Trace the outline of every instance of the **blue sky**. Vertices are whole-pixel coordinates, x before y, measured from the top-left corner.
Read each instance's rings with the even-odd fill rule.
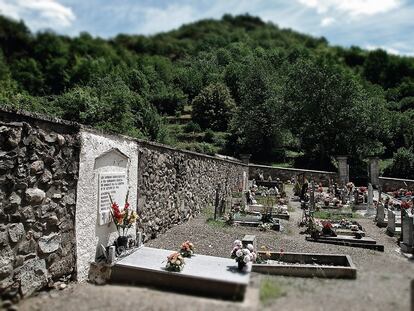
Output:
[[[151,34],[176,28],[183,24],[206,18],[219,18],[227,12],[234,15],[247,13],[260,17],[266,21],[270,21],[284,28],[290,28],[304,33],[326,37],[332,44],[345,46],[356,45],[369,49],[382,48],[394,54],[414,55],[414,0],[248,0],[158,0],[152,1],[144,0],[0,0],[0,13],[18,19],[22,19],[34,31],[50,28],[61,34],[75,35],[84,30],[94,35],[109,38],[119,33],[138,34]]]

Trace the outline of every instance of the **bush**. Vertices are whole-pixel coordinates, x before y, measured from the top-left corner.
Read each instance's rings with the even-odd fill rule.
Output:
[[[384,172],[385,177],[386,176],[399,178],[410,179],[414,179],[414,154],[412,148],[408,149],[403,147],[404,148],[400,148],[394,153],[391,165],[386,168]]]
[[[208,143],[213,143],[214,141],[215,136],[213,131],[210,129],[209,129],[205,132],[204,137],[204,141]]]
[[[192,121],[190,121],[185,125],[183,129],[185,133],[197,132],[201,132],[201,128],[199,124]]]
[[[210,128],[210,129],[218,131],[226,131],[234,109],[235,109],[235,103],[227,86],[221,83],[216,83],[209,85],[200,92],[200,94],[195,97],[192,103],[193,108],[192,115],[193,119],[200,125],[202,129]]]

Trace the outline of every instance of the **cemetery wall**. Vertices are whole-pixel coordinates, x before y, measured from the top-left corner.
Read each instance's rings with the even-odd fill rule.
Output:
[[[386,192],[390,192],[395,191],[402,188],[407,189],[411,191],[414,191],[414,180],[403,179],[384,177],[379,177],[379,182],[382,188],[382,191]]]
[[[94,261],[100,245],[106,246],[111,245],[117,237],[116,229],[113,223],[108,222],[100,223],[101,213],[99,199],[100,179],[102,174],[125,173],[129,192],[128,200],[131,206],[136,206],[139,217],[136,228],[131,228],[129,232],[133,237],[136,230],[142,233],[144,242],[155,237],[173,226],[181,223],[195,216],[204,208],[214,203],[216,190],[218,187],[220,200],[230,197],[232,191],[237,191],[246,186],[247,181],[242,178],[248,176],[248,167],[240,162],[225,160],[196,153],[176,149],[156,143],[133,139],[124,136],[107,134],[85,128],[80,131],[81,147],[76,219],[77,253],[77,280],[82,281],[87,279],[90,263]],[[109,207],[108,201],[105,206]]]
[[[21,291],[24,295],[28,295],[65,277],[75,278],[81,282],[87,278],[90,265],[95,259],[100,245],[109,246],[117,236],[114,224],[104,222],[107,212],[100,209],[101,178],[109,174],[125,176],[131,206],[137,207],[139,217],[136,228],[132,228],[129,232],[133,237],[138,229],[142,234],[145,242],[170,228],[193,217],[205,207],[215,203],[217,189],[220,202],[230,197],[232,192],[243,189],[247,186],[248,166],[238,161],[227,160],[117,135],[106,134],[77,124],[26,113],[0,110],[0,245],[0,295],[6,287],[17,286],[16,292]]]
[[[16,298],[20,294],[26,297],[34,292],[61,279],[73,278],[75,274],[75,210],[79,155],[78,126],[71,123],[49,119],[40,120],[28,114],[17,114],[0,110],[0,301],[6,294]]]
[[[329,180],[332,179],[335,181],[338,181],[338,174],[335,172],[322,171],[290,168],[274,167],[262,165],[253,164],[249,164],[249,179],[259,180],[259,174],[262,173],[265,180],[269,180],[268,179],[270,175],[273,181],[278,177],[281,181],[285,182],[289,181],[292,177],[296,177],[301,174],[303,174],[309,179],[315,179],[316,182],[320,182],[325,186],[329,186]]]

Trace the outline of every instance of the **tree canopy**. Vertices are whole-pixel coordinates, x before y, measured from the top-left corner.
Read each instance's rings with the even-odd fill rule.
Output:
[[[23,22],[0,16],[0,105],[14,107],[53,115],[112,131],[146,139],[156,140],[193,150],[211,153],[220,152],[235,156],[242,152],[252,153],[254,161],[271,163],[285,160],[288,154],[296,154],[296,166],[326,169],[331,168],[334,156],[348,154],[357,162],[370,155],[377,155],[389,159],[394,157],[394,168],[386,171],[395,175],[402,168],[401,159],[411,159],[409,153],[414,142],[414,59],[390,54],[382,50],[369,51],[356,47],[347,48],[330,46],[325,38],[316,38],[289,30],[249,15],[232,16],[226,15],[220,20],[208,19],[185,25],[175,30],[150,36],[120,34],[114,38],[104,39],[83,33],[75,37],[64,36],[48,31],[32,33]],[[199,132],[208,129],[208,134]]]

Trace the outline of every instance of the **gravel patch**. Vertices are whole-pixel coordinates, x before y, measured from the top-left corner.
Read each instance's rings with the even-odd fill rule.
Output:
[[[242,310],[307,310],[311,311],[330,310],[340,311],[375,310],[383,311],[396,310],[409,310],[410,302],[410,283],[414,273],[414,263],[397,253],[396,239],[385,235],[385,228],[377,228],[372,219],[362,218],[357,219],[368,235],[385,246],[385,252],[305,241],[305,236],[298,233],[304,229],[297,226],[303,212],[299,209],[299,203],[292,202],[291,221],[279,220],[284,228],[283,232],[261,231],[257,228],[238,226],[229,227],[213,221],[207,221],[212,215],[212,211],[206,210],[196,218],[190,219],[187,223],[175,226],[155,239],[148,242],[145,246],[174,250],[178,250],[182,242],[189,240],[195,244],[195,253],[224,257],[229,257],[233,241],[247,234],[256,235],[258,247],[265,246],[268,250],[291,252],[301,252],[350,255],[357,269],[357,280],[339,280],[274,276],[252,273],[248,297],[244,303],[233,303],[216,300],[169,293],[140,287],[106,286],[100,287],[87,284],[76,284],[52,297],[45,295],[25,300],[21,303],[21,310],[124,310],[131,307],[135,310]],[[264,306],[256,299],[262,279],[269,279],[279,284],[284,293],[281,297],[268,301]]]

